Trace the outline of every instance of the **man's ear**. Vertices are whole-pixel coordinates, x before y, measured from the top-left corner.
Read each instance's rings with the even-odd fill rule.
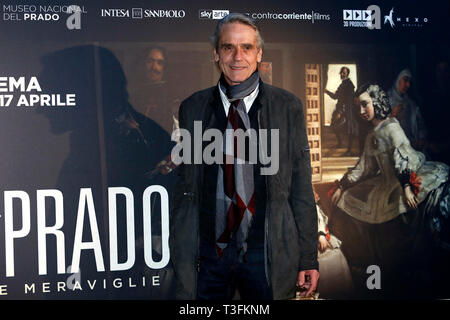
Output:
[[[257,61],[259,64],[262,60],[263,51],[262,48],[260,48],[258,50],[257,57]]]
[[[219,59],[220,57],[215,48],[214,47],[213,53],[215,62],[219,62]]]

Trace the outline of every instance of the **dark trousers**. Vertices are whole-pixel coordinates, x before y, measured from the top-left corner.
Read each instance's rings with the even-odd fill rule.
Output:
[[[272,300],[272,294],[267,281],[265,273],[264,260],[264,248],[249,248],[244,260],[240,257],[237,248],[230,244],[224,251],[223,256],[219,258],[214,250],[203,250],[203,252],[208,251],[208,254],[204,254],[200,259],[199,272],[197,282],[197,299],[202,300],[231,300],[237,289],[242,300]]]

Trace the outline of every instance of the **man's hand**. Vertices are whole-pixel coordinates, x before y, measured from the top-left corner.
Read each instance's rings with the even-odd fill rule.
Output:
[[[300,296],[302,297],[306,297],[312,295],[315,291],[317,287],[319,276],[319,271],[314,269],[310,270],[308,270],[300,271],[298,275],[297,286],[300,287]]]

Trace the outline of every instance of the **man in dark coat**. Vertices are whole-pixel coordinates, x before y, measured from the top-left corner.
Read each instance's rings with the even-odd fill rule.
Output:
[[[343,154],[346,156],[352,155],[352,146],[354,138],[358,133],[358,124],[354,114],[353,99],[355,87],[349,76],[350,71],[348,67],[343,66],[339,73],[342,81],[335,93],[325,90],[325,91],[332,99],[337,100],[335,111],[333,113],[331,126],[338,140],[338,146],[340,146],[342,141],[341,138],[341,130],[345,132],[348,136],[348,146],[347,151]]]
[[[315,292],[319,276],[317,257],[317,215],[311,182],[310,157],[302,105],[299,99],[287,91],[262,83],[256,67],[261,60],[263,42],[255,22],[244,14],[231,14],[219,21],[214,37],[214,58],[222,73],[218,85],[195,93],[181,103],[179,114],[179,120],[183,153],[183,163],[178,167],[179,177],[172,200],[169,244],[176,282],[176,296],[180,299],[231,299],[237,287],[241,299],[286,299],[296,297],[296,284],[305,296]],[[237,127],[255,131],[257,140],[258,154],[257,161],[249,161],[246,152],[244,165],[231,156],[232,162],[227,162],[230,149],[225,148],[225,143],[220,142],[219,159],[224,159],[226,163],[213,163],[205,161],[205,141],[195,142],[187,138],[200,134],[206,140],[204,134],[215,131],[228,142],[229,129],[236,133]],[[272,162],[266,162],[269,149]]]

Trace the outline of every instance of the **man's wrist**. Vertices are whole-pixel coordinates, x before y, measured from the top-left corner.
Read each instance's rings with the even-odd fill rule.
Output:
[[[299,267],[299,272],[303,271],[314,270],[319,270],[319,264],[316,260],[316,262],[304,263]]]

